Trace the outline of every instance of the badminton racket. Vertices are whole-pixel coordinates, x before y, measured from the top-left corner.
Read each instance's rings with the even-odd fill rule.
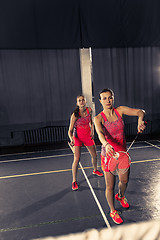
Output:
[[[120,151],[114,152],[114,154],[110,157],[109,161],[108,166],[109,171],[114,175],[121,175],[128,171],[129,168],[131,164],[131,158],[128,152],[129,152],[130,149],[138,137],[140,133],[139,131],[136,136],[128,148],[127,151]],[[146,120],[144,124],[147,125],[147,121]],[[107,160],[107,156],[105,160],[106,162]]]
[[[68,144],[73,153],[75,152],[74,145],[72,145],[69,141]]]

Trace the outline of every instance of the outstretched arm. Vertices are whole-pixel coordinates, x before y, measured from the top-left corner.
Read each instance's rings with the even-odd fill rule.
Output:
[[[144,118],[145,114],[145,111],[141,109],[137,109],[131,108],[125,106],[121,106],[117,108],[117,110],[121,115],[136,116],[138,117],[138,124],[137,129],[138,127],[138,132],[143,132],[145,128]]]

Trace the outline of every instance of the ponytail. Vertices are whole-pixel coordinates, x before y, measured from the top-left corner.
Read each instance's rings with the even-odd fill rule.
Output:
[[[79,107],[78,105],[72,113],[74,113],[75,117],[78,118],[79,116]]]
[[[75,117],[78,118],[79,116],[79,106],[76,106],[75,110],[71,113],[73,114],[74,112]],[[83,97],[85,96],[81,94],[77,96],[77,98],[82,97]]]

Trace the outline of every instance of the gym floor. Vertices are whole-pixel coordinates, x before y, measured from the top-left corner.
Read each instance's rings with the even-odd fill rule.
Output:
[[[74,192],[71,188],[72,176],[71,167],[73,159],[73,155],[69,147],[64,149],[20,153],[0,154],[0,240],[25,240],[36,239],[41,237],[62,235],[72,233],[81,232],[93,228],[100,229],[107,226],[91,190],[84,176],[83,171],[79,167],[78,174],[78,178],[79,190]],[[115,202],[116,209],[120,212],[125,224],[136,223],[153,219],[160,219],[160,193],[159,189],[160,183],[160,140],[148,140],[146,141],[136,141],[129,151],[132,160],[129,184],[126,193],[126,197],[131,207],[127,210],[123,209],[119,203]],[[104,177],[99,177],[92,175],[92,166],[90,156],[85,147],[82,147],[81,163],[96,196],[104,212],[110,226],[117,226],[111,219],[109,215],[109,208],[105,196],[105,186]],[[98,164],[100,171],[100,146],[97,145],[98,160]],[[117,180],[115,192],[117,191]]]

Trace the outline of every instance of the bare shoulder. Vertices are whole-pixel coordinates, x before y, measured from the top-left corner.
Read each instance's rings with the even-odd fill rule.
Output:
[[[121,116],[123,116],[124,112],[124,108],[126,107],[122,106],[118,106],[116,109]]]
[[[98,115],[94,117],[94,120],[97,122],[102,122],[102,115],[99,113]]]
[[[71,114],[71,119],[72,121],[76,121],[78,119],[76,118],[74,113]]]
[[[74,127],[75,121],[76,123],[77,118],[76,118],[74,113],[72,113],[70,119],[69,131],[72,131]]]

